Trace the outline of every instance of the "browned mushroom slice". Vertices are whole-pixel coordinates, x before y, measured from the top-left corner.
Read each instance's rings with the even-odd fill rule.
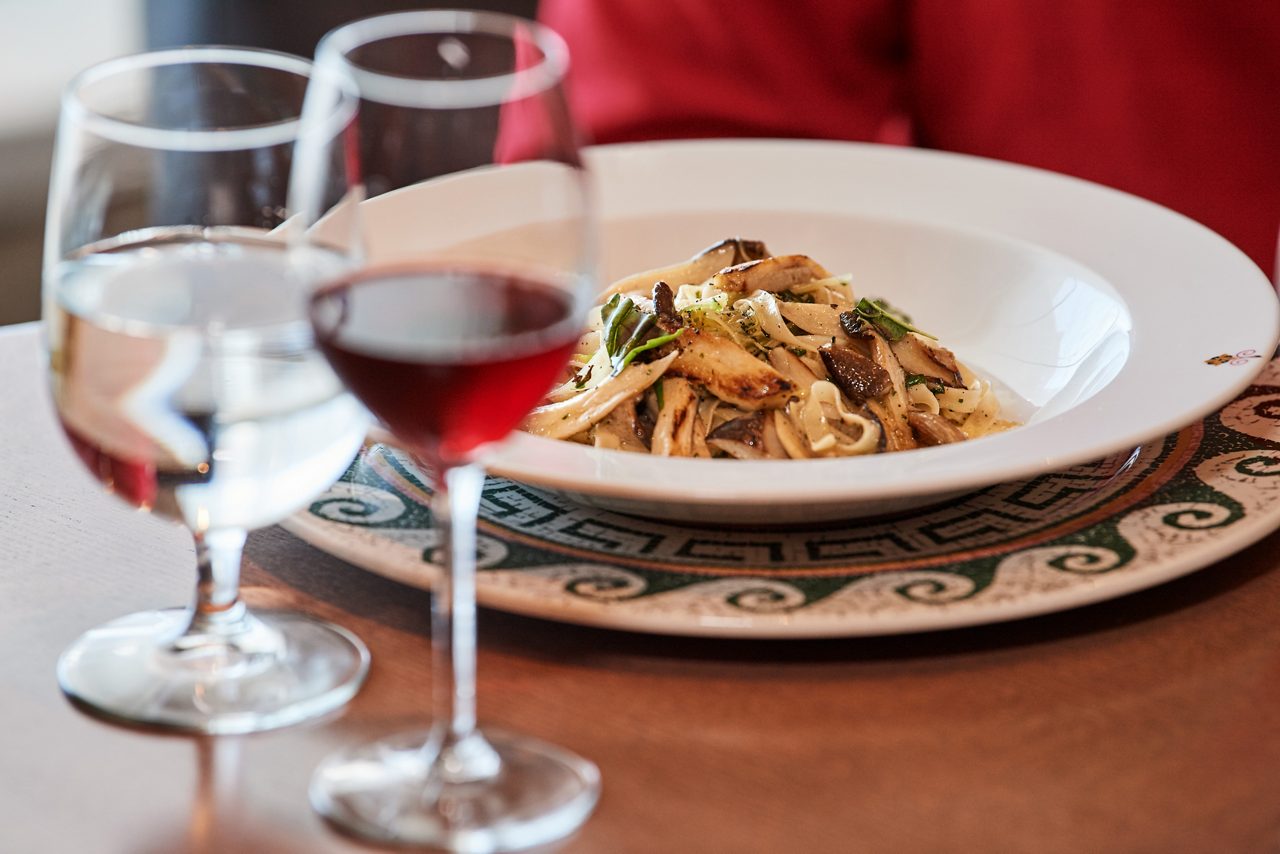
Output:
[[[674,296],[670,288],[663,282],[659,282],[654,285],[650,315],[654,317],[653,326],[659,335],[668,335],[679,332],[684,325],[684,319],[675,309]],[[680,349],[682,341],[679,337],[642,354],[640,358],[644,361],[653,361],[664,357]]]
[[[693,456],[693,434],[697,411],[698,399],[692,385],[686,380],[679,378],[670,378],[663,381],[663,404],[654,425],[651,443],[651,454],[663,456]]]
[[[600,297],[607,300],[612,294],[636,291],[649,291],[657,281],[665,281],[672,289],[687,284],[699,284],[724,268],[769,256],[763,242],[733,238],[729,238],[706,248],[687,260],[677,264],[637,273],[614,282]]]
[[[765,428],[765,412],[755,412],[750,415],[728,421],[711,431],[707,436],[707,444],[738,459],[763,459],[767,457],[764,434]]]
[[[889,373],[872,359],[847,346],[839,344],[829,344],[820,348],[819,353],[833,381],[852,402],[861,403],[868,399],[881,397],[892,385]]]
[[[914,449],[919,446],[904,416],[894,412],[885,404],[877,400],[869,399],[863,405],[863,410],[859,413],[875,421],[881,429],[877,452],[889,452]]]
[[[925,410],[913,410],[908,415],[908,421],[920,445],[927,446],[933,446],[963,441],[967,438],[961,430],[945,418]]]
[[[909,333],[890,343],[891,349],[907,375],[918,375],[933,379],[944,385],[956,388],[966,387],[959,373],[959,367],[953,354],[944,347],[930,343],[917,335]]]
[[[653,287],[652,294],[653,312],[656,317],[656,326],[665,334],[673,333],[684,326],[684,319],[675,308],[674,295],[670,287],[664,282],[657,282]]]
[[[732,259],[727,266],[768,257],[770,254],[764,242],[739,238],[728,238],[715,245],[708,250],[704,250],[704,253],[714,250],[722,252],[728,250],[732,252]]]
[[[855,311],[845,311],[840,313],[838,319],[842,328],[849,337],[853,339],[857,339],[862,336],[866,328],[866,325]]]
[[[668,370],[668,375],[684,377],[704,386],[719,399],[747,410],[781,407],[794,389],[792,383],[776,370],[753,356],[740,346],[727,338],[690,328],[679,338],[680,352]]]
[[[890,380],[890,386],[880,397],[867,400],[867,405],[871,407],[881,422],[885,434],[886,450],[893,451],[915,448],[917,445],[907,420],[908,413],[913,409],[907,397],[904,371],[894,355],[886,339],[872,328],[864,325],[859,336],[868,344],[871,360],[886,371]],[[883,404],[883,412],[871,405],[878,402]]]
[[[939,366],[959,377],[960,373],[960,365],[953,352],[937,342],[924,337],[918,337],[914,334],[909,337],[915,338]]]
[[[840,322],[851,338],[849,345],[856,351],[865,348],[868,356],[873,362],[886,371],[890,380],[890,386],[879,398],[867,398],[867,405],[874,411],[882,426],[885,440],[885,449],[891,451],[915,448],[917,444],[907,421],[907,415],[912,408],[906,392],[906,375],[886,338],[879,333],[872,325],[859,322],[853,311],[840,314]]]
[[[748,293],[758,290],[773,292],[784,291],[798,285],[829,277],[828,271],[806,255],[786,255],[753,260],[723,269],[710,278],[709,283],[722,291],[730,293]]]

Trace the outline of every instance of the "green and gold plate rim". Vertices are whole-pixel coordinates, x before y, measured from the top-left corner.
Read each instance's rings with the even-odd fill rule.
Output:
[[[554,620],[662,634],[763,638],[886,635],[989,623],[1053,612],[1125,595],[1204,568],[1266,536],[1280,522],[1280,370],[1277,359],[1233,403],[1196,424],[1131,451],[1031,479],[1003,484],[897,517],[788,528],[684,526],[612,513],[497,477],[487,481],[481,509],[479,599],[486,606]],[[436,538],[426,504],[430,488],[401,452],[377,444],[368,446],[336,485],[284,524],[294,535],[363,569],[415,586],[430,587]]]

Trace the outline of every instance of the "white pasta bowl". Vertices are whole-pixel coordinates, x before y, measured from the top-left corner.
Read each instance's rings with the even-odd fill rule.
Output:
[[[601,217],[601,282],[677,261],[727,236],[763,240],[773,253],[807,253],[834,273],[852,273],[855,295],[884,298],[903,309],[979,374],[996,382],[1003,409],[1024,426],[969,442],[897,453],[834,459],[757,461],[662,458],[516,434],[487,463],[491,472],[610,510],[691,522],[790,524],[898,512],[1005,481],[1030,477],[1126,450],[1205,417],[1243,391],[1275,349],[1280,320],[1275,293],[1258,267],[1224,239],[1185,217],[1130,195],[1053,173],[957,155],[858,144],[803,141],[698,141],[600,147],[589,151]],[[467,204],[441,204],[439,187],[394,194],[365,203],[376,238],[369,247],[374,261],[401,258],[469,241],[501,239],[530,254],[547,251],[514,206],[478,204],[490,186],[482,176],[445,189]]]

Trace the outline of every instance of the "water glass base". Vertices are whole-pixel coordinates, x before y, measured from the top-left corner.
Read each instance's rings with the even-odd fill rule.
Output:
[[[368,670],[369,652],[356,637],[339,627],[297,614],[274,612],[248,615],[249,631],[227,637],[183,635],[191,614],[183,608],[131,614],[84,633],[60,658],[57,670],[61,690],[87,710],[118,722],[209,734],[238,734],[272,729],[323,716],[347,703],[356,693]]]
[[[487,729],[483,734],[500,758],[500,770],[492,777],[476,781],[450,782],[432,762],[428,731],[403,733],[336,754],[324,761],[312,777],[310,792],[313,807],[338,828],[356,836],[385,843],[422,846],[469,854],[512,851],[544,844],[569,835],[587,819],[599,798],[600,774],[593,764],[565,750],[527,737]]]

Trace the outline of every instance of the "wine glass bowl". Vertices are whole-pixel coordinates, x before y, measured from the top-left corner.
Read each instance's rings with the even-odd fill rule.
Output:
[[[599,775],[592,763],[530,737],[477,728],[475,686],[475,528],[486,450],[507,435],[548,390],[574,352],[593,292],[593,231],[585,170],[561,85],[568,56],[560,37],[533,22],[499,14],[433,11],[378,16],[341,27],[320,42],[292,182],[291,202],[303,220],[295,238],[361,255],[366,265],[346,276],[317,280],[310,310],[318,344],[349,388],[433,477],[431,512],[441,532],[445,569],[432,595],[433,719],[430,728],[356,746],[324,761],[312,779],[312,803],[332,823],[357,836],[463,851],[504,851],[545,843],[570,833],[589,815],[599,795]],[[414,194],[421,216],[373,232],[366,212],[391,194]]]
[[[327,248],[290,245],[284,238],[287,182],[310,64],[277,53],[223,48],[188,48],[129,56],[93,67],[72,82],[64,98],[54,158],[44,269],[44,312],[52,397],[70,447],[107,489],[131,505],[184,524],[194,535],[199,577],[192,606],[130,615],[84,634],[59,660],[58,675],[62,690],[83,706],[120,721],[208,733],[248,732],[282,726],[328,713],[353,697],[368,669],[368,652],[346,630],[294,614],[250,612],[239,598],[238,579],[246,531],[284,519],[333,482],[358,451],[368,415],[342,386],[317,350],[306,316],[306,289],[312,278],[347,268],[349,258]]]

